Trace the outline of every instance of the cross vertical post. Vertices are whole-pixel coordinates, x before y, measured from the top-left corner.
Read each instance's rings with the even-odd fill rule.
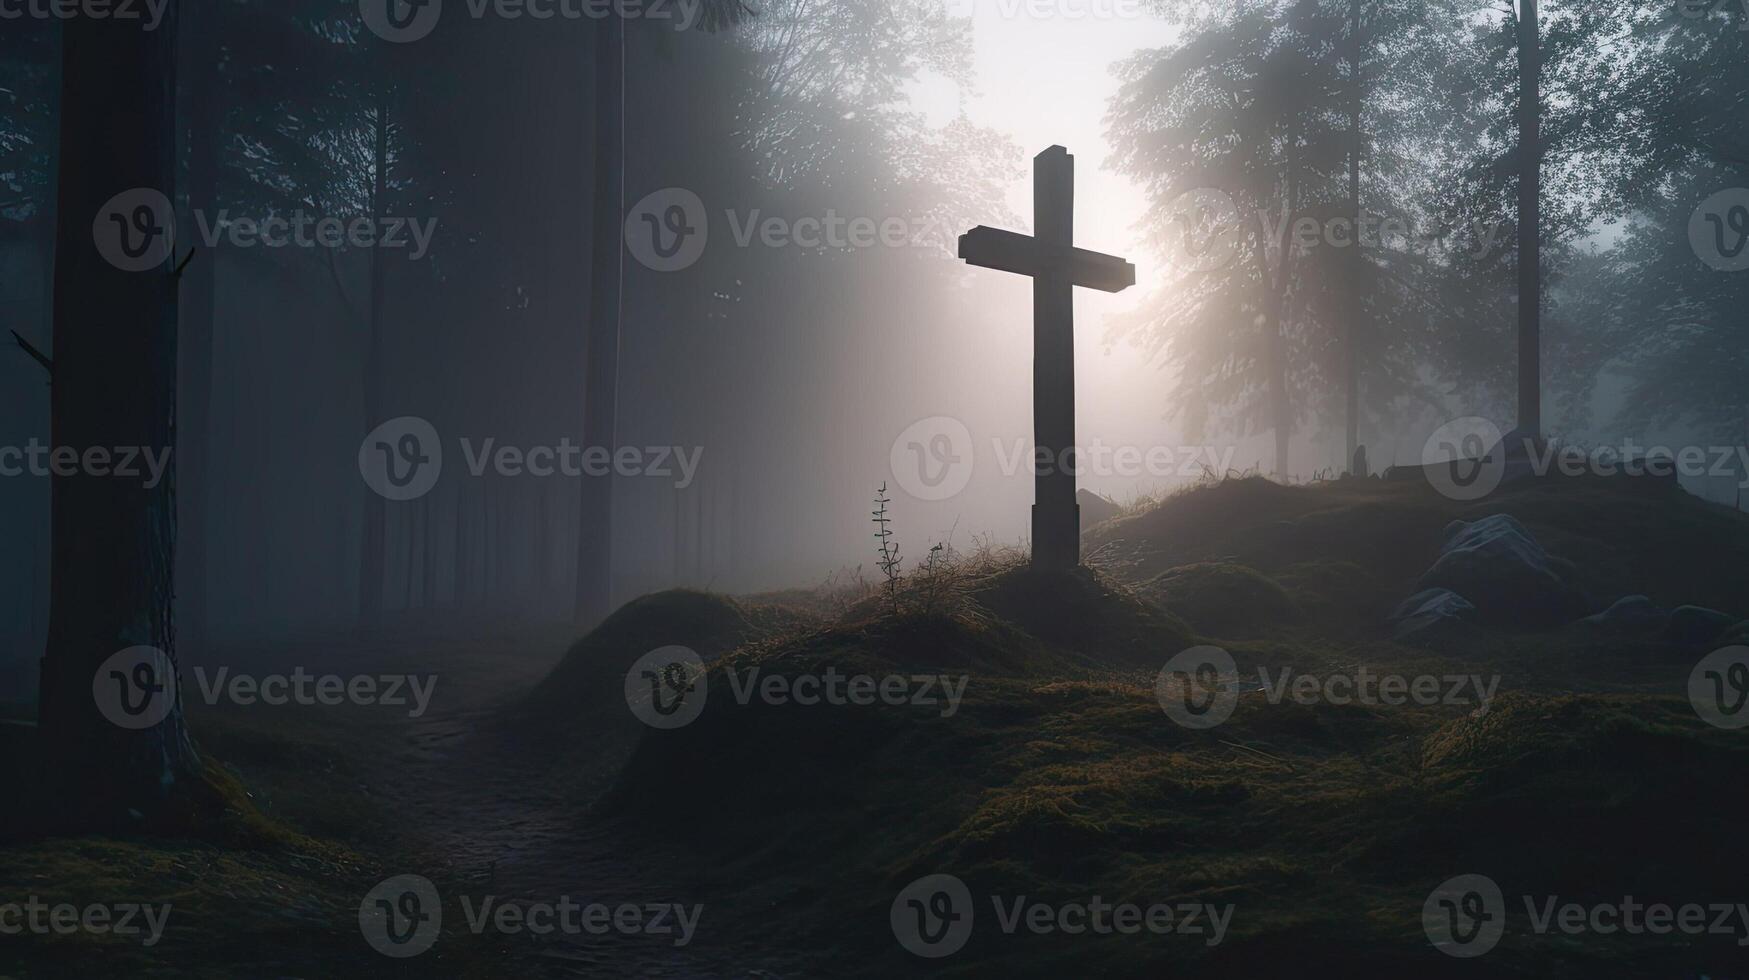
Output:
[[[1073,287],[1080,286],[1116,293],[1135,284],[1135,267],[1125,260],[1073,246],[1074,159],[1062,146],[1052,146],[1034,158],[1035,237],[980,226],[960,236],[959,256],[971,264],[1034,278],[1034,385],[1035,501],[1032,511],[1033,566],[1040,568],[1073,568],[1079,564],[1079,508],[1076,498],[1076,451],[1073,308]]]
[[[1033,367],[1035,464],[1035,496],[1031,521],[1033,564],[1043,567],[1065,568],[1079,565],[1079,508],[1076,498],[1075,459],[1075,390],[1072,282],[1062,267],[1046,267],[1034,279],[1034,363]],[[1034,158],[1035,240],[1041,245],[1069,249],[1073,243],[1074,161],[1063,146],[1053,146]]]

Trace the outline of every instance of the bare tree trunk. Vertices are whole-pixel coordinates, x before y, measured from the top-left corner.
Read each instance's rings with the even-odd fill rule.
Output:
[[[433,515],[432,496],[428,493],[421,501],[420,519],[422,550],[421,582],[422,608],[432,609],[437,602],[436,583],[436,562],[435,533],[433,527]]]
[[[175,444],[178,298],[172,258],[145,271],[123,271],[102,255],[92,229],[114,195],[147,187],[174,201],[177,3],[168,3],[159,31],[142,31],[133,22],[80,17],[65,22],[54,304],[52,443],[80,451],[136,447],[171,453]],[[40,734],[46,776],[73,812],[103,822],[125,823],[129,809],[147,815],[159,812],[168,795],[196,779],[201,765],[183,723],[174,616],[176,526],[174,456],[161,482],[83,474],[53,477],[51,488],[51,599],[47,649],[41,665]],[[94,684],[134,685],[123,703],[157,705],[167,712],[150,727],[133,728],[111,721],[94,696]],[[149,215],[129,206],[117,227],[124,246],[162,244],[171,214]],[[102,676],[105,662],[122,651],[142,645],[162,652],[150,664],[136,662],[113,678]]]
[[[1540,171],[1542,155],[1540,136],[1540,48],[1537,0],[1520,0],[1518,31],[1520,89],[1519,134],[1520,173],[1518,195],[1518,327],[1518,429],[1529,437],[1541,434],[1540,346]]]
[[[1269,395],[1275,445],[1275,473],[1277,478],[1285,481],[1288,475],[1289,440],[1293,421],[1287,378],[1286,306],[1293,274],[1292,261],[1293,239],[1290,232],[1298,209],[1294,169],[1297,164],[1294,142],[1297,138],[1297,129],[1290,132],[1283,200],[1286,211],[1277,244],[1278,263],[1267,303],[1265,320],[1266,342],[1269,355]],[[1268,269],[1267,254],[1263,258],[1264,268]]]
[[[1361,217],[1360,177],[1363,136],[1361,129],[1362,99],[1361,77],[1363,50],[1361,35],[1361,0],[1350,0],[1350,86],[1349,129],[1351,141],[1349,157],[1349,209],[1357,222],[1350,260],[1349,307],[1344,344],[1345,368],[1345,461],[1340,471],[1353,472],[1359,443],[1360,401],[1360,373],[1359,340],[1362,333],[1359,322],[1367,312],[1362,294],[1364,261],[1363,243],[1358,230]]]
[[[616,448],[617,378],[622,308],[623,262],[626,17],[609,17],[597,23],[594,163],[595,179],[593,188],[590,316],[587,339],[584,444],[587,448],[602,447],[612,454]],[[611,601],[613,478],[610,474],[581,480],[575,619],[580,625],[592,625],[607,615]]]
[[[387,499],[367,489],[360,557],[359,615],[361,626],[375,626],[381,622],[383,612],[387,539]],[[383,316],[385,272],[383,249],[371,249],[367,355],[363,378],[364,412],[364,431],[368,433],[384,421],[382,404],[385,353]],[[386,210],[389,127],[387,84],[379,81],[373,166],[372,209],[380,227]]]

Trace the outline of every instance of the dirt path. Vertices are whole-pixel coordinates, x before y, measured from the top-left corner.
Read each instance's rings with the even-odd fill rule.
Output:
[[[466,671],[465,697],[436,700],[424,717],[399,720],[381,734],[373,777],[398,803],[394,812],[409,840],[449,866],[453,877],[466,883],[476,905],[486,894],[521,904],[571,899],[577,903],[704,905],[693,942],[677,947],[678,935],[557,935],[540,943],[541,973],[554,976],[639,976],[669,978],[790,977],[804,975],[796,959],[711,929],[715,903],[684,892],[684,857],[633,846],[610,828],[590,825],[585,807],[553,786],[549,760],[537,757],[538,748],[515,742],[497,725],[498,713],[529,685],[530,670]],[[528,638],[510,636],[481,644],[481,655]]]

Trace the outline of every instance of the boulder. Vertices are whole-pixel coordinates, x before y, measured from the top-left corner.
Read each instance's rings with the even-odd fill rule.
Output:
[[[1630,595],[1619,599],[1604,611],[1580,620],[1581,624],[1595,629],[1633,635],[1643,635],[1656,633],[1664,629],[1669,621],[1671,615],[1659,607],[1648,597],[1643,595]]]
[[[1471,601],[1484,622],[1523,627],[1539,627],[1569,622],[1592,611],[1585,593],[1573,584],[1574,567],[1569,561],[1550,555],[1520,522],[1508,515],[1496,514],[1472,522],[1454,521],[1445,528],[1445,542],[1436,562],[1418,581],[1418,590],[1445,588]]]
[[[1393,638],[1401,642],[1418,642],[1458,635],[1467,635],[1474,630],[1473,622],[1477,615],[1477,607],[1462,596],[1448,589],[1432,588],[1419,592],[1400,603],[1388,618],[1395,627]]]
[[[1112,500],[1086,489],[1079,489],[1076,494],[1076,501],[1080,508],[1081,528],[1085,530],[1122,514],[1122,508]]]
[[[1719,611],[1697,606],[1683,605],[1671,611],[1664,635],[1669,641],[1686,645],[1700,645],[1714,641],[1737,623],[1737,618]]]

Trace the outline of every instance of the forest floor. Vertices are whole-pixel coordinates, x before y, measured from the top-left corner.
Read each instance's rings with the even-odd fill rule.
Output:
[[[1577,568],[1590,591],[1749,614],[1749,519],[1667,487],[1624,480],[1533,483],[1470,504],[1445,500],[1422,484],[1351,481],[1296,487],[1240,479],[1202,487],[1087,532],[1094,569],[1043,575],[1002,554],[962,555],[937,575],[917,575],[900,595],[814,589],[737,599],[681,591],[644,597],[574,644],[565,628],[420,628],[219,653],[225,664],[437,677],[430,709],[418,717],[389,706],[188,706],[197,739],[279,833],[252,843],[56,837],[0,847],[0,885],[51,902],[170,903],[169,926],[153,948],[111,936],[7,936],[0,976],[720,977],[1108,975],[1112,976],[1747,977],[1749,922],[1698,934],[1576,934],[1534,929],[1524,901],[1706,905],[1742,903],[1749,738],[1702,722],[1687,697],[1689,675],[1706,648],[1579,629],[1481,630],[1433,650],[1394,642],[1384,618],[1437,556],[1446,523],[1508,512]],[[1240,683],[1230,719],[1206,730],[1175,724],[1155,683],[1168,658],[1198,643],[1226,650],[1241,677],[1439,677],[1440,703],[1422,705],[1271,699],[1267,680]],[[464,908],[488,896],[514,901],[703,906],[695,936],[472,931]],[[1422,912],[1435,886],[1462,873],[1488,875],[1507,896],[1505,936],[1479,963],[1444,955],[1429,943]],[[443,897],[442,936],[409,960],[379,956],[360,935],[359,902],[380,880],[407,873],[429,878]],[[624,677],[642,653],[677,643],[708,661],[704,711],[682,728],[652,730],[628,711]],[[1116,935],[1004,928],[1002,907],[1019,897],[1057,909],[1090,901],[1203,910],[1194,931]],[[953,954],[925,960],[901,948],[894,908],[914,880],[952,874],[974,895],[969,940]],[[860,675],[911,682],[894,704],[806,705],[746,694],[751,670],[763,681]]]

